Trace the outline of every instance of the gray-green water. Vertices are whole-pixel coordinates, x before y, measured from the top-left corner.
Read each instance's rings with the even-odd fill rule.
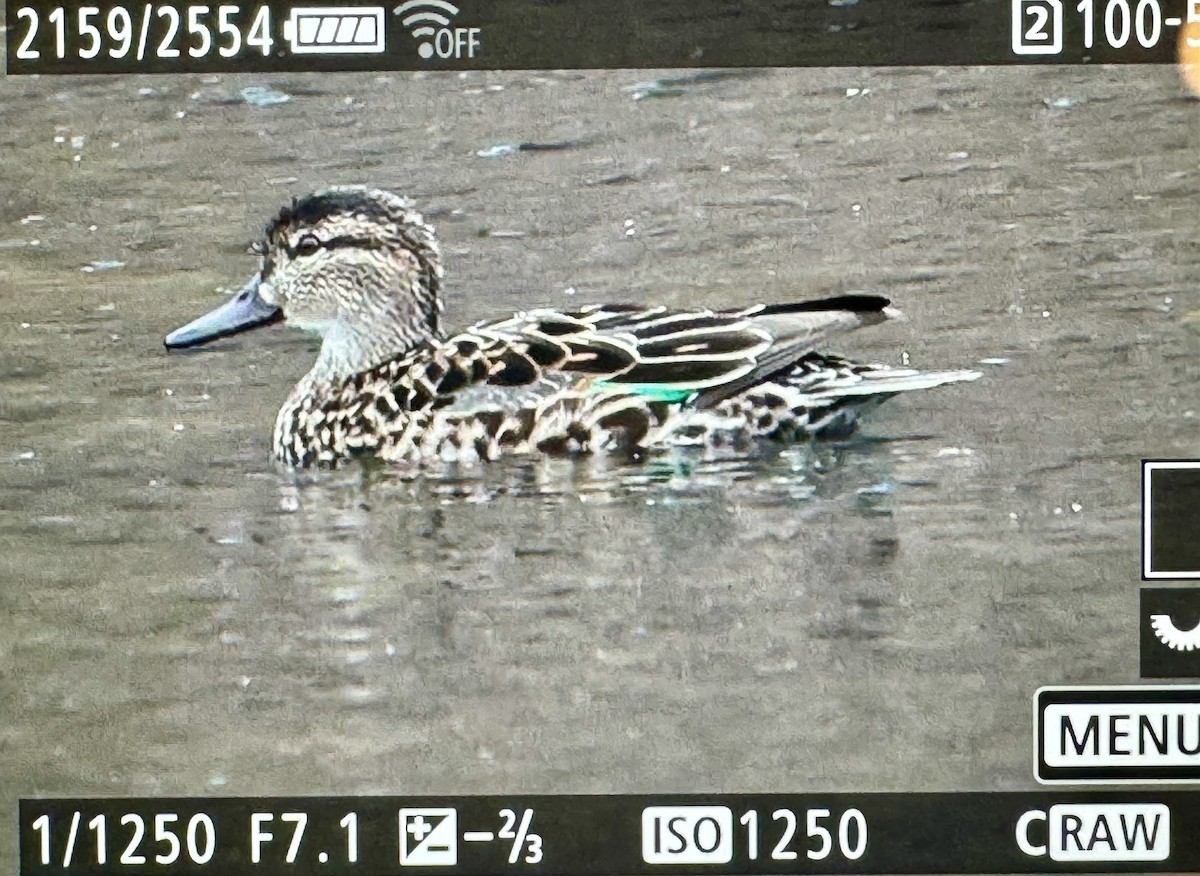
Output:
[[[634,99],[648,72],[4,80],[0,86],[0,780],[0,866],[13,870],[15,799],[40,794],[244,794],[410,792],[993,789],[1030,787],[1030,695],[1039,684],[1136,681],[1140,457],[1197,455],[1200,112],[1167,68],[754,71],[683,85],[675,96]],[[890,295],[910,319],[845,338],[835,348],[864,359],[986,371],[980,382],[900,398],[875,412],[854,441],[684,470],[523,461],[436,477],[353,469],[295,482],[268,464],[273,412],[313,357],[313,342],[277,326],[187,355],[165,355],[161,335],[214,305],[255,267],[244,247],[289,196],[338,183],[368,183],[413,195],[439,228],[445,246],[452,325],[529,306],[616,300],[732,305],[864,288]],[[240,98],[246,85],[270,85],[293,99],[262,108]],[[497,147],[525,142],[564,148],[517,151]]]

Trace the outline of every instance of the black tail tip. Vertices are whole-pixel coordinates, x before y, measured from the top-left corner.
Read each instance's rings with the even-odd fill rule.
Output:
[[[772,305],[764,309],[763,313],[789,313],[835,311],[844,311],[856,313],[879,313],[892,304],[890,300],[882,296],[865,294],[849,294],[839,296],[790,304]]]

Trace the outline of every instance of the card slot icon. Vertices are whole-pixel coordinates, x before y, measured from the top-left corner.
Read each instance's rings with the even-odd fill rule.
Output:
[[[1056,55],[1061,53],[1063,48],[1063,0],[1012,0],[1011,12],[1012,20],[1011,24],[1012,52],[1017,55]]]

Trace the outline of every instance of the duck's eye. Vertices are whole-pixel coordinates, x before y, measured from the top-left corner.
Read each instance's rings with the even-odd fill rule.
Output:
[[[321,246],[320,240],[316,237],[312,235],[305,235],[297,241],[296,250],[297,254],[303,256],[310,256],[316,253]]]

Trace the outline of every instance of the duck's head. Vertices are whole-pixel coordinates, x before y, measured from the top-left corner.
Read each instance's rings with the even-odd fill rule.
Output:
[[[282,319],[323,336],[322,350],[315,371],[326,379],[345,378],[440,335],[442,263],[434,231],[407,200],[385,191],[360,188],[334,188],[298,199],[280,211],[255,249],[261,257],[260,270],[229,302],[165,337],[167,348],[190,347]]]

